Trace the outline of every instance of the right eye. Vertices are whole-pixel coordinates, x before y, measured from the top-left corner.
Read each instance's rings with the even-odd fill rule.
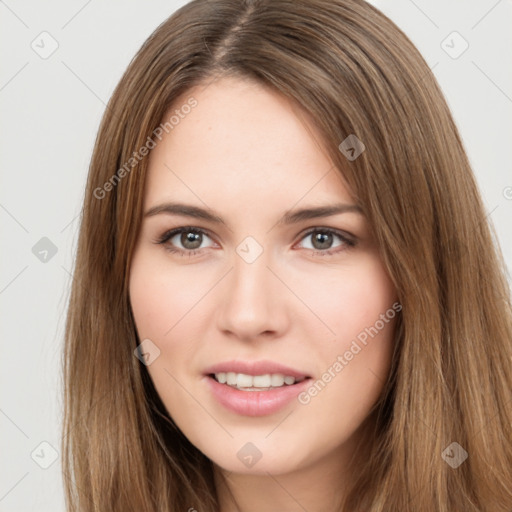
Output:
[[[202,247],[201,247],[206,238],[212,240],[204,230],[194,227],[182,227],[173,229],[162,234],[162,235],[155,243],[164,245],[165,249],[173,253],[192,256],[196,254],[205,248],[214,246],[212,244]]]

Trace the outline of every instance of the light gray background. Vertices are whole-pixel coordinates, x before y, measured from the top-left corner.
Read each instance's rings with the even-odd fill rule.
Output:
[[[45,470],[41,467],[52,463],[52,446],[59,451],[61,408],[60,362],[64,321],[84,183],[95,136],[106,103],[131,58],[154,29],[185,1],[58,0],[48,2],[0,0],[0,37],[2,64],[0,69],[1,145],[0,221],[2,238],[0,281],[1,333],[2,340],[0,413],[1,443],[0,511],[64,511],[59,458]],[[490,220],[494,223],[508,266],[512,268],[512,235],[509,225],[512,212],[512,174],[510,170],[512,138],[512,1],[376,0],[372,1],[406,32],[422,53],[438,79],[458,125],[479,183]],[[32,251],[32,247],[43,237],[49,238],[59,251],[44,263]],[[50,50],[53,37],[59,48],[45,60],[31,48],[32,40],[40,52]],[[453,58],[464,42],[451,32],[457,31],[470,45],[458,58]],[[51,37],[39,35],[46,30]]]

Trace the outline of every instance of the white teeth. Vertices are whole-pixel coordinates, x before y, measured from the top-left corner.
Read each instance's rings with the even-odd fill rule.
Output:
[[[215,373],[215,379],[220,383],[240,388],[270,388],[281,387],[285,384],[288,385],[292,385],[297,382],[301,382],[306,377],[297,378],[290,376],[286,376],[282,374],[269,374],[253,376],[240,373],[226,372]]]
[[[236,377],[236,383],[237,387],[254,387],[253,384],[253,377],[248,375],[242,374],[238,374]]]
[[[292,377],[285,376],[284,379],[284,383],[288,385],[290,385],[294,383],[296,378]]]
[[[280,374],[274,374],[272,375],[271,376],[271,386],[274,387],[279,387],[284,385],[285,379],[284,375]]]
[[[218,382],[223,384],[227,382],[227,377],[226,373],[218,373],[214,375],[216,376],[215,377],[218,381]]]
[[[252,379],[247,380],[251,381],[249,385],[242,386],[245,387],[267,387],[271,386],[272,379],[270,374],[264,374],[266,375],[253,376]],[[237,384],[240,386],[240,383]]]

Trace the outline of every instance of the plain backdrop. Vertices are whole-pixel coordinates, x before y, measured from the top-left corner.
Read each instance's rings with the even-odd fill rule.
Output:
[[[47,2],[0,0],[0,43],[2,62],[0,69],[1,147],[0,219],[2,242],[0,277],[1,337],[2,341],[0,415],[1,441],[0,512],[64,511],[63,487],[60,474],[61,366],[64,320],[84,186],[91,152],[105,104],[132,57],[154,29],[186,1],[145,1],[138,0],[56,0]],[[440,83],[464,141],[482,192],[489,219],[494,225],[508,265],[512,269],[512,173],[510,168],[512,147],[512,2],[508,0],[457,1],[453,0],[376,0],[372,2],[400,26],[420,50]]]

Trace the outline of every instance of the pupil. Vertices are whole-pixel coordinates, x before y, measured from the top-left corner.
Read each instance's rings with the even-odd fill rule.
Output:
[[[200,247],[202,240],[202,235],[199,233],[188,232],[186,233],[182,233],[181,238],[181,242],[185,248],[190,249],[196,249]]]
[[[313,238],[313,246],[318,249],[325,249],[330,247],[332,243],[332,234],[328,233],[317,233]]]

